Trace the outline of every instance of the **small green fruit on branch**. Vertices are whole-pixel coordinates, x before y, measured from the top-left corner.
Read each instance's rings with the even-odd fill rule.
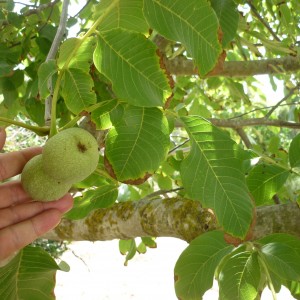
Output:
[[[71,183],[59,181],[49,176],[43,171],[42,162],[42,153],[32,158],[25,166],[22,173],[22,184],[27,193],[35,200],[40,201],[49,201],[60,198],[68,192],[71,187]]]
[[[50,138],[45,145],[42,154],[31,159],[25,166],[22,172],[21,181],[24,189],[34,200],[41,201],[48,201],[57,200],[67,193],[73,184],[86,178],[96,169],[98,162],[99,154],[97,141],[90,133],[83,129],[79,128],[71,128],[63,131]]]
[[[43,169],[48,175],[58,180],[65,181],[70,181],[73,183],[81,181],[91,174],[96,168],[99,158],[98,145],[96,139],[86,130],[79,128],[71,128],[63,131],[49,139],[46,143],[43,150]]]

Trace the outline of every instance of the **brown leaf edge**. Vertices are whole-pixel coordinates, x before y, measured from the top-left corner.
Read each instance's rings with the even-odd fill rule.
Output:
[[[233,236],[225,232],[224,235],[224,240],[225,240],[227,244],[231,244],[235,246],[236,247],[245,242],[253,239],[253,231],[256,224],[257,215],[256,213],[256,209],[254,206],[253,211],[253,216],[252,221],[250,225],[249,229],[244,239],[241,239]]]
[[[221,70],[222,72],[224,68],[224,62],[226,58],[226,51],[223,49],[222,53],[219,56],[216,64],[213,69],[209,72],[208,71],[207,76],[212,76],[220,74]],[[221,29],[221,27],[219,27],[218,32],[218,40],[221,45],[222,45],[223,33]]]
[[[154,175],[146,172],[144,176],[140,178],[132,179],[131,179],[120,181],[117,177],[114,171],[113,167],[106,156],[105,154],[104,156],[104,166],[109,175],[113,178],[119,181],[120,182],[131,185],[139,185],[145,182],[150,176]]]
[[[170,105],[172,99],[174,95],[173,89],[174,91],[175,84],[174,80],[172,76],[167,69],[164,61],[165,57],[165,55],[158,49],[157,48],[156,53],[159,58],[159,63],[160,67],[164,72],[168,80],[168,83],[170,87],[172,92],[168,98],[166,100],[164,107],[164,109],[168,109]]]

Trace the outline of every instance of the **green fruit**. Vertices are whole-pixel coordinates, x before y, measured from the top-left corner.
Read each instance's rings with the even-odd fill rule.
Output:
[[[99,156],[98,145],[96,139],[86,130],[79,128],[71,128],[62,131],[49,139],[45,144],[42,155],[43,169],[46,174],[60,181],[66,181],[74,183],[81,181],[90,175],[97,167]]]
[[[67,193],[71,187],[71,183],[67,183],[61,182],[56,180],[44,173],[42,166],[42,154],[41,154],[34,157],[28,161],[23,170],[21,175],[21,179],[22,185],[24,189],[34,200],[41,201],[50,201],[59,199]]]

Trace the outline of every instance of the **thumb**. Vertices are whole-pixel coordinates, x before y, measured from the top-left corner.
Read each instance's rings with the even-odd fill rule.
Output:
[[[2,127],[0,127],[0,150],[2,150],[4,146],[6,138],[6,132],[4,128]]]

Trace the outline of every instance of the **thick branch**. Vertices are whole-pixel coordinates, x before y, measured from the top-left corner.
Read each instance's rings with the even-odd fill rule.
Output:
[[[43,237],[51,239],[80,241],[78,240],[83,240],[94,241],[98,240],[127,239],[144,236],[165,237],[173,237],[189,241],[207,231],[215,230],[218,226],[214,216],[211,210],[202,208],[199,201],[172,199],[147,200],[119,203],[109,208],[96,210],[83,220],[72,221],[64,219],[58,227]],[[257,220],[254,232],[253,239],[257,239],[272,233],[285,233],[294,234],[300,237],[300,210],[297,204],[293,203],[278,205],[257,208]]]
[[[235,129],[250,126],[267,126],[282,127],[298,129],[300,128],[300,123],[291,122],[287,121],[279,120],[271,120],[263,118],[243,119],[219,119],[213,118],[208,120],[215,125],[221,127],[229,128],[233,128]]]
[[[207,74],[206,77],[218,76],[231,77],[245,77],[257,75],[262,74],[272,74],[291,73],[296,72],[300,70],[300,56],[288,56],[280,58],[249,61],[228,61],[224,62],[224,68],[219,70],[214,71],[213,75]],[[166,67],[170,74],[177,75],[198,75],[198,72],[192,60],[189,60],[182,56],[171,60],[165,60]]]

